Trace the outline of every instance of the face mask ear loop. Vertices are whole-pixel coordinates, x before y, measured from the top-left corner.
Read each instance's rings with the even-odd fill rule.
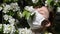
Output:
[[[51,24],[52,23],[48,20],[44,20],[41,25],[43,27],[49,27]]]

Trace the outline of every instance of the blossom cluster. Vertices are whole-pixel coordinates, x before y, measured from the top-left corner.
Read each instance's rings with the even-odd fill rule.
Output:
[[[15,3],[5,4],[7,3],[2,4],[3,10],[2,12],[4,13],[8,13],[10,9],[11,10],[14,12],[17,11],[21,10],[20,9],[20,8],[16,2]]]
[[[19,34],[32,34],[32,32],[31,29],[28,29],[28,28],[17,28],[17,30],[16,30],[16,27],[15,26],[16,26],[16,23],[18,23],[20,21],[17,18],[13,18],[17,16],[18,17],[19,16],[19,19],[23,17],[27,18],[27,21],[31,22],[29,20],[31,20],[29,19],[31,15],[31,16],[36,13],[35,12],[36,10],[33,8],[33,6],[25,6],[23,12],[21,12],[21,9],[17,2],[12,2],[13,3],[7,4],[7,3],[3,3],[0,5],[0,11],[2,11],[3,14],[2,15],[3,15],[3,24],[0,24],[0,31],[2,31],[3,30],[3,33],[7,33],[7,34],[10,33],[10,34],[14,34],[18,30],[18,32]],[[53,1],[53,0],[47,0],[45,1],[45,6],[50,6],[51,1]],[[37,3],[39,0],[32,0],[32,1],[34,4]],[[55,3],[53,5],[57,5],[57,3],[59,0],[54,0]],[[57,12],[60,12],[60,7],[57,7]],[[9,24],[4,24],[4,21],[9,22]],[[14,13],[16,16],[14,16]],[[49,34],[52,34],[52,33],[49,33]],[[26,12],[24,10],[26,10]],[[17,13],[16,15],[15,13]],[[13,17],[14,16],[14,17]],[[34,34],[34,33],[33,33]]]
[[[21,17],[23,16],[20,10],[20,6],[19,8],[18,3],[15,2],[15,3],[6,4],[6,3],[1,4],[0,9],[1,12],[1,9],[4,14],[3,15],[3,19],[8,22],[10,23],[8,24],[3,24],[3,32],[4,33],[8,34],[8,33],[13,34],[15,34],[13,33],[17,31],[15,27],[15,24],[19,22],[17,18],[16,20],[12,15],[8,14],[10,15],[7,14],[11,12],[14,12],[12,13],[17,12],[17,15]],[[18,29],[18,33],[21,34],[31,34],[32,33],[31,29],[23,28],[16,28]],[[2,26],[0,26],[0,28],[1,30],[2,28],[1,29]],[[29,7],[28,9],[30,9]]]
[[[19,28],[19,30],[18,28],[19,34],[32,34],[33,32],[32,33],[31,29],[23,28]]]

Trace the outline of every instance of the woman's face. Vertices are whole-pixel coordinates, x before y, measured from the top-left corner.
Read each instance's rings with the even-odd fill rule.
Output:
[[[40,8],[36,8],[37,11],[42,15],[43,15],[44,18],[45,16],[45,20],[48,20],[49,16],[49,12],[47,8],[48,7],[44,7],[44,6]],[[50,22],[46,24],[46,27],[48,27],[52,24]]]
[[[35,9],[47,19],[49,18],[49,12],[47,8],[43,6],[44,7],[38,8]]]

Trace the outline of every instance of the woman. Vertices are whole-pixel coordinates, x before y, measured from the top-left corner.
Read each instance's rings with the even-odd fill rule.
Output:
[[[47,8],[48,7],[43,6],[40,8],[36,8],[34,9],[38,11],[38,13],[39,13],[45,18],[43,22],[41,24],[40,28],[35,29],[31,29],[34,34],[39,34],[43,32],[49,27],[51,26],[51,22],[49,20],[49,13],[50,13]]]

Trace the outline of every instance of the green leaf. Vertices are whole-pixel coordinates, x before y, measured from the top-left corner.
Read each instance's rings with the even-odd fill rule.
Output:
[[[19,0],[3,0],[3,2],[9,3],[10,2],[17,2]]]
[[[30,14],[32,14],[26,10],[24,10],[23,14],[23,18],[24,16],[27,20],[28,19],[30,18]]]
[[[23,12],[23,16],[24,18],[27,12],[25,9]]]
[[[10,10],[7,14],[13,16],[14,16],[15,13],[14,12]]]
[[[19,34],[17,29],[14,33],[15,34]]]
[[[11,0],[3,0],[3,2],[11,2]]]
[[[50,3],[53,1],[51,0],[47,0],[47,4],[50,5]]]
[[[30,17],[30,13],[28,11],[26,14],[26,19],[29,19]]]

